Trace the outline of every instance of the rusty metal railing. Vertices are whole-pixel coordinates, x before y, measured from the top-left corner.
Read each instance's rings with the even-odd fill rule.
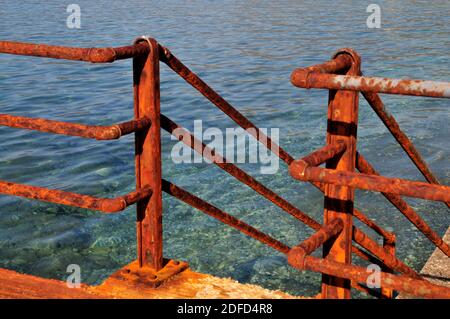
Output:
[[[330,61],[310,67],[297,69],[292,72],[291,81],[293,85],[303,88],[320,88],[329,90],[327,145],[307,156],[292,162],[289,168],[291,176],[299,180],[326,184],[325,201],[325,224],[321,230],[298,246],[293,248],[289,254],[289,263],[297,268],[323,272],[322,297],[349,297],[351,281],[361,281],[362,276],[367,279],[361,268],[351,265],[351,252],[348,246],[348,234],[354,229],[351,220],[354,215],[353,202],[353,193],[355,188],[381,192],[385,197],[437,247],[449,258],[450,248],[399,195],[445,202],[448,207],[450,202],[450,187],[440,184],[408,137],[403,133],[394,118],[387,111],[378,93],[398,94],[446,98],[450,98],[450,83],[414,80],[401,80],[361,76],[360,66],[361,62],[357,53],[350,49],[342,49],[336,53]],[[356,151],[358,95],[360,91],[429,183],[380,176],[365,158]],[[389,273],[395,270],[390,267],[383,267],[381,279],[384,289],[381,290],[383,297],[393,297],[393,289],[403,291],[406,284],[411,285],[416,291],[421,288],[436,292],[440,288],[430,287],[426,288],[420,281],[409,281],[402,277],[393,277]],[[308,255],[322,244],[324,248],[324,258],[320,260]],[[384,242],[384,248],[388,254],[395,255],[395,244]],[[332,222],[336,220],[344,220],[343,226],[339,228]],[[317,167],[326,162],[326,168]],[[332,231],[335,236],[325,236]],[[389,286],[395,282],[397,287]],[[361,173],[354,173],[357,168]],[[333,232],[340,232],[337,236]]]
[[[117,212],[132,204],[137,203],[137,244],[139,266],[152,268],[156,273],[164,269],[162,238],[162,191],[176,198],[288,256],[288,261],[293,267],[321,272],[323,276],[322,294],[323,298],[348,298],[352,287],[378,297],[392,298],[394,289],[425,297],[450,297],[450,289],[429,283],[395,256],[396,235],[387,231],[353,207],[353,188],[361,188],[379,191],[440,249],[448,256],[449,247],[399,195],[407,195],[449,202],[448,187],[440,185],[412,143],[400,129],[394,118],[387,113],[376,92],[447,97],[446,84],[423,81],[416,82],[414,87],[403,81],[385,83],[389,80],[372,79],[377,83],[376,89],[368,85],[360,74],[360,58],[353,50],[342,49],[330,61],[309,68],[294,70],[291,80],[293,84],[302,87],[330,88],[329,119],[327,145],[297,161],[278,145],[187,67],[167,49],[151,38],[140,37],[130,46],[111,48],[76,48],[5,41],[0,41],[0,52],[4,53],[100,63],[107,63],[122,59],[133,58],[134,120],[110,126],[93,126],[0,114],[0,125],[96,139],[113,139],[135,132],[135,150],[136,191],[113,199],[106,199],[13,183],[0,181],[0,193],[108,212]],[[276,155],[288,165],[294,178],[310,182],[325,194],[325,211],[324,224],[319,223],[219,154],[199,141],[187,131],[160,112],[159,61],[164,63],[240,126]],[[260,231],[161,177],[161,128],[175,136],[216,165],[288,213],[316,231],[314,235],[292,249],[283,243]],[[431,184],[407,181],[405,185],[390,184],[393,180],[380,176],[356,150],[356,134],[358,94],[360,90],[425,177]],[[364,285],[368,275],[364,268],[351,265],[351,254],[382,267],[381,281],[383,285],[381,291],[376,291]],[[383,247],[353,224],[353,216],[383,237]],[[320,246],[324,246],[324,260],[309,255]],[[326,169],[317,167],[323,163],[328,164]],[[362,174],[352,173],[356,167]]]

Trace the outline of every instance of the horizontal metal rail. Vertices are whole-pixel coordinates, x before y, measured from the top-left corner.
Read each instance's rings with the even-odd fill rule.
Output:
[[[209,215],[228,225],[261,242],[285,254],[289,253],[290,247],[249,225],[233,216],[228,214],[203,200],[168,181],[163,179],[162,182],[162,190],[168,194]]]
[[[334,219],[311,236],[290,250],[288,254],[288,263],[292,266],[300,270],[310,270],[336,276],[342,278],[350,279],[353,283],[353,287],[356,287],[358,283],[366,283],[368,275],[367,269],[353,265],[350,265],[329,260],[308,256],[314,251],[340,232],[343,228],[343,222],[339,219]],[[430,283],[424,280],[413,279],[407,276],[396,276],[383,272],[381,275],[381,283],[384,288],[389,288],[410,293],[416,296],[433,297],[441,297],[450,298],[450,288],[444,287]],[[365,290],[364,287],[357,287],[358,289]],[[401,282],[406,280],[407,285]]]
[[[442,82],[418,80],[381,78],[379,77],[369,77],[346,75],[341,75],[325,73],[312,72],[305,69],[296,69],[291,79],[292,84],[298,87],[310,89],[311,88],[338,90],[346,90],[379,93],[395,94],[442,98],[450,98],[450,83],[446,82]]]
[[[9,54],[41,57],[58,59],[73,60],[95,63],[110,63],[115,61],[134,57],[147,54],[150,50],[148,43],[144,42],[128,46],[118,47],[92,48],[80,48],[72,47],[30,43],[7,41],[0,41],[0,53],[4,53]]]
[[[150,197],[153,191],[147,186],[146,186],[122,196],[111,199],[107,198],[99,198],[65,191],[55,190],[34,186],[3,181],[0,181],[0,194],[3,194],[22,197],[59,204],[83,208],[100,211],[107,213],[113,213],[121,211],[142,199]]]
[[[429,298],[450,298],[450,288],[433,284],[425,280],[420,280],[401,275],[394,275],[384,272],[380,272],[380,282],[382,287],[404,292],[415,296]],[[312,256],[306,256],[302,264],[296,264],[294,258],[290,259],[292,266],[300,270],[309,270],[351,280],[355,282],[366,283],[368,278],[372,273],[368,272],[366,268],[353,265],[349,265],[324,259],[317,258]]]
[[[392,203],[414,226],[421,232],[437,247],[446,255],[450,258],[450,248],[448,244],[444,242],[440,236],[432,230],[432,228],[409,206],[407,202],[402,199],[399,195],[390,193],[382,192],[382,195]],[[380,175],[361,154],[357,152],[356,157],[356,168],[362,173],[374,175]]]
[[[150,119],[144,118],[107,126],[101,126],[87,125],[36,118],[31,118],[19,116],[15,116],[4,114],[0,114],[0,125],[16,128],[34,130],[44,132],[95,139],[100,140],[108,140],[117,139],[124,135],[146,129],[151,125]]]
[[[450,201],[450,186],[432,184],[395,178],[391,178],[373,175],[336,170],[309,166],[299,162],[295,162],[290,167],[291,176],[302,181],[313,181],[332,184],[339,185],[368,190],[395,194],[418,198],[445,202]]]

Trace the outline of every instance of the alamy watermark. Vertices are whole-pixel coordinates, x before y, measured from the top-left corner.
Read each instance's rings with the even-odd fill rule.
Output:
[[[212,127],[203,130],[203,124],[201,120],[195,120],[193,135],[196,139],[191,141],[191,134],[189,130],[182,128],[177,128],[173,132],[172,140],[180,140],[173,147],[171,151],[171,159],[175,164],[188,163],[213,163],[211,162],[223,163],[225,158],[227,163],[260,163],[260,174],[275,174],[279,168],[278,148],[279,140],[279,128],[262,128],[258,129],[250,128],[245,130],[241,128],[226,128],[224,131],[218,128]],[[267,136],[272,142],[270,151],[263,144],[267,143]],[[202,150],[202,155],[191,149]],[[260,143],[252,136],[259,136]],[[206,144],[205,148],[202,147],[202,143]]]
[[[67,6],[66,11],[66,12],[71,14],[66,18],[66,26],[70,29],[80,29],[81,27],[81,9],[79,5],[77,4],[71,4]]]
[[[371,29],[376,28],[378,29],[381,28],[381,9],[379,5],[377,4],[371,4],[367,6],[366,11],[367,13],[371,13],[368,17],[366,21],[366,23],[367,27]]]
[[[72,288],[80,288],[81,286],[81,269],[79,265],[77,264],[71,264],[67,266],[66,272],[70,274],[67,278],[66,283],[67,287]]]
[[[371,264],[368,266],[366,271],[371,274],[367,277],[366,284],[368,288],[381,288],[381,269],[378,265],[374,264]]]

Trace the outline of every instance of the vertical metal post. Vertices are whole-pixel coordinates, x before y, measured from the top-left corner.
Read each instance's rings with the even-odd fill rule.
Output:
[[[139,267],[149,266],[156,271],[160,270],[163,266],[162,214],[161,160],[160,119],[160,95],[159,62],[158,44],[155,40],[143,37],[136,40],[136,42],[147,41],[150,47],[149,55],[134,57],[133,64],[134,110],[136,119],[144,117],[148,117],[151,121],[151,127],[147,130],[137,132],[135,136],[135,155],[136,185],[138,189],[145,185],[149,185],[153,192],[150,199],[139,201],[137,205],[137,244]]]
[[[355,171],[356,149],[356,139],[358,112],[358,92],[346,91],[347,90],[329,91],[327,135],[327,144],[333,144],[341,141],[346,144],[346,150],[341,157],[327,161],[326,167],[332,169],[350,171]],[[327,184],[325,187],[324,210],[324,225],[336,218],[340,218],[343,222],[344,226],[342,232],[336,237],[331,239],[324,245],[323,254],[324,258],[334,261],[347,264],[351,264],[352,239],[352,224],[354,190],[348,187]],[[322,274],[322,298],[334,298],[347,299],[351,297],[351,284],[350,280]],[[352,64],[346,75],[359,75],[360,71],[360,58],[358,54],[350,49],[342,49],[335,54],[336,57],[341,54],[348,54],[352,59]]]
[[[396,250],[395,247],[395,242],[390,242],[385,239],[383,241],[383,247],[386,252],[395,257]],[[394,297],[394,290],[387,288],[385,288],[381,287],[381,294],[384,298],[389,299],[393,299]],[[384,272],[391,273],[393,273],[392,269],[385,267],[381,270]]]

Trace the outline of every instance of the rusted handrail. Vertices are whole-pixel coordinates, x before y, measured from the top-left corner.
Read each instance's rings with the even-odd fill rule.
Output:
[[[400,145],[416,166],[426,179],[428,182],[436,184],[440,184],[439,180],[434,175],[414,145],[404,132],[403,132],[395,119],[386,109],[378,93],[363,91],[361,93],[372,108]],[[304,68],[298,68],[293,71],[291,75],[291,83],[301,82],[305,78],[309,77],[309,73],[338,73],[349,68],[351,65],[351,59],[346,55],[341,54],[326,62],[308,67]],[[450,208],[450,203],[445,204]]]
[[[3,181],[0,181],[0,193],[14,196],[18,196],[32,199],[82,208],[101,211],[107,213],[113,213],[121,211],[142,199],[150,197],[153,191],[147,186],[124,195],[112,199],[106,198],[100,198],[69,192],[58,190],[53,190],[41,187],[34,186]]]
[[[38,118],[31,118],[19,116],[14,116],[6,114],[0,114],[0,125],[16,128],[34,130],[44,132],[73,136],[77,136],[87,138],[91,138],[99,140],[108,140],[117,139],[124,135],[148,128],[152,122],[148,118],[144,118],[107,126],[102,126],[88,125],[57,121]]]
[[[292,82],[295,86],[308,89],[313,88],[337,90],[346,90],[393,94],[420,96],[440,98],[450,98],[450,83],[444,82],[417,80],[394,79],[375,77],[367,77],[351,75],[342,75],[325,73],[311,72],[305,69],[297,69],[291,78]]]
[[[338,171],[332,169],[328,169],[304,165],[300,162],[295,162],[290,167],[291,176],[302,181],[313,181],[335,185],[339,185],[368,190],[395,194],[424,199],[446,202],[450,201],[450,186],[432,184],[421,182],[395,178],[390,178],[381,176],[358,173]]]
[[[228,214],[203,200],[168,181],[163,179],[162,182],[163,191],[175,197],[193,207],[198,209],[207,214],[231,226],[253,238],[260,241],[281,252],[287,254],[291,249],[286,245]],[[366,239],[369,238],[356,228],[353,231],[359,235],[357,242],[367,247],[370,251],[376,255],[379,254],[379,258],[388,265],[401,272],[417,278],[420,278],[415,272],[411,270],[394,257],[382,252],[382,247],[374,251],[372,249],[376,243],[371,242],[372,246],[367,246],[365,241],[360,241],[361,235]],[[339,221],[336,221],[336,229],[330,229],[334,226],[324,226],[323,228],[319,228],[318,232],[313,237],[320,237],[325,233],[326,239],[333,235],[335,231],[339,228]]]
[[[371,293],[356,283],[366,283],[369,275],[367,269],[353,265],[350,265],[326,259],[322,259],[310,256],[310,254],[344,229],[341,219],[334,219],[325,225],[318,231],[298,245],[292,248],[288,254],[288,263],[292,266],[300,270],[310,270],[327,274],[342,278],[346,278],[352,281],[352,286],[361,290]],[[384,288],[389,288],[410,293],[416,296],[422,296],[430,298],[450,298],[450,288],[439,286],[423,280],[414,279],[407,276],[397,275],[395,276],[385,272],[381,272],[380,277],[381,283]]]
[[[311,182],[323,190],[323,184],[345,187],[365,189],[379,191],[396,207],[423,233],[448,256],[449,248],[399,195],[403,195],[446,202],[449,207],[450,187],[440,184],[406,135],[402,132],[394,118],[387,113],[377,93],[402,94],[435,97],[450,97],[450,83],[412,80],[400,80],[360,76],[362,72],[349,72],[354,65],[359,63],[359,56],[352,49],[340,49],[331,60],[311,67],[295,69],[291,75],[291,82],[296,86],[306,88],[325,88],[330,90],[328,116],[327,146],[287,165],[293,178]],[[356,139],[357,118],[352,118],[351,105],[356,101],[352,98],[351,91],[362,91],[369,103],[430,184],[406,180],[383,177],[378,174],[362,156],[355,151],[356,157],[346,166],[337,167],[336,140],[330,139],[339,131],[338,138],[352,136]],[[383,248],[353,225],[353,240],[385,263],[382,268],[384,272],[395,270],[422,281],[421,277],[395,257],[395,236],[390,240],[384,239]],[[359,268],[342,261],[342,256],[333,255],[330,260],[317,260],[317,262],[331,262],[329,275],[339,278],[351,279],[353,287],[364,290],[354,277],[339,275],[339,267],[344,266],[350,270]],[[337,207],[339,212],[343,212],[352,202],[344,204],[345,192],[337,192],[329,204]],[[352,207],[353,215],[380,234],[385,231]],[[393,289],[405,291],[405,287],[394,287],[391,283],[383,282],[381,291],[382,297],[393,298]],[[336,285],[343,288],[341,297],[347,297],[348,287],[344,281],[337,280]],[[297,255],[302,255],[302,263],[306,250],[299,250]],[[326,161],[327,168],[316,167]],[[336,290],[331,290],[331,296],[337,297]],[[327,296],[327,290],[322,289],[322,296]],[[356,167],[361,174],[352,171]],[[291,258],[296,255],[291,249]],[[328,272],[316,269],[323,274]],[[342,156],[348,155],[349,149]],[[322,228],[326,229],[327,223]],[[325,206],[325,218],[327,209]],[[357,165],[352,166],[351,162]]]
[[[4,53],[9,54],[41,57],[58,59],[73,60],[95,63],[110,63],[117,60],[126,59],[147,54],[149,51],[149,46],[145,43],[140,43],[128,46],[118,47],[92,48],[80,48],[72,47],[30,43],[7,41],[0,41],[0,53]]]
[[[380,272],[380,282],[383,287],[389,288],[397,291],[401,291],[415,296],[429,298],[450,298],[450,288],[434,284],[425,280],[420,280],[402,275],[394,275],[384,272]],[[345,264],[325,259],[322,259],[311,256],[305,256],[303,263],[296,263],[296,258],[290,258],[291,264],[294,267],[300,270],[308,270],[323,273],[341,278],[346,278],[353,281],[361,283],[366,283],[371,274],[366,268],[358,266]]]
[[[167,49],[152,39],[140,37],[130,46],[111,48],[74,48],[6,41],[0,41],[0,52],[6,53],[102,63],[112,62],[120,59],[133,58],[135,103],[135,120],[109,126],[96,126],[37,119],[0,114],[0,125],[98,139],[113,139],[136,131],[136,191],[113,199],[99,198],[67,192],[0,181],[0,193],[109,212],[116,212],[138,201],[138,253],[140,266],[149,265],[158,271],[162,266],[161,189],[186,203],[291,257],[302,255],[301,268],[321,272],[335,277],[323,284],[330,286],[331,296],[335,296],[334,285],[340,283],[340,278],[352,280],[352,286],[370,293],[374,293],[359,284],[365,281],[361,272],[363,268],[330,260],[323,260],[308,256],[312,251],[345,233],[351,242],[345,249],[346,259],[350,251],[364,259],[381,265],[385,271],[395,270],[408,276],[396,276],[383,272],[383,289],[395,289],[431,297],[445,294],[441,287],[410,278],[421,279],[419,275],[395,256],[395,235],[386,231],[356,209],[352,208],[354,216],[381,235],[385,241],[383,247],[351,223],[351,218],[341,212],[333,200],[326,200],[326,218],[323,226],[214,151],[196,139],[188,132],[159,112],[159,60],[165,63],[173,70],[244,129],[254,129],[247,131],[288,165],[291,173],[311,182],[328,196],[329,188],[325,189],[324,184],[375,190],[379,190],[438,247],[448,255],[448,245],[438,240],[437,236],[399,196],[391,194],[416,194],[422,189],[429,191],[417,197],[449,202],[449,187],[376,176],[377,172],[357,154],[356,166],[362,174],[352,173],[356,165],[336,172],[328,164],[333,160],[339,161],[338,154],[346,158],[341,164],[354,163],[356,132],[353,140],[347,136],[340,139],[339,134],[331,134],[326,146],[297,161],[283,149],[274,143],[256,126],[184,65]],[[173,135],[176,128],[183,142],[221,168],[315,230],[315,234],[293,249],[173,184],[161,178],[160,140],[159,136],[160,122],[163,128]],[[365,90],[374,109],[379,108],[381,101],[375,92],[432,96],[437,97],[450,97],[448,83],[360,77],[359,56],[350,49],[342,49],[330,61],[303,69],[296,69],[291,78],[294,85],[329,88],[335,90]],[[430,183],[438,183],[412,144],[408,146],[401,132],[396,138]],[[342,100],[335,105],[336,109],[346,110],[340,103],[345,100],[357,107],[357,99],[353,99],[354,95],[342,94]],[[391,131],[397,129],[383,112],[378,110],[382,119]],[[341,253],[342,238],[334,243],[336,251]],[[339,199],[353,201],[353,195],[349,194]],[[388,185],[393,181],[403,182],[408,185]],[[334,173],[340,173],[339,177],[345,177],[346,181],[338,181]],[[374,181],[384,181],[383,186],[374,187]],[[351,245],[352,240],[368,252]],[[151,231],[151,237],[143,233],[143,228]],[[341,269],[347,269],[351,274],[343,275]],[[315,167],[327,161],[326,168]],[[410,281],[406,285],[399,282],[405,278]],[[341,214],[345,220],[331,218]],[[346,122],[349,118],[344,117],[345,124],[355,124]],[[376,88],[367,88],[375,83]],[[365,79],[372,80],[368,85]]]

